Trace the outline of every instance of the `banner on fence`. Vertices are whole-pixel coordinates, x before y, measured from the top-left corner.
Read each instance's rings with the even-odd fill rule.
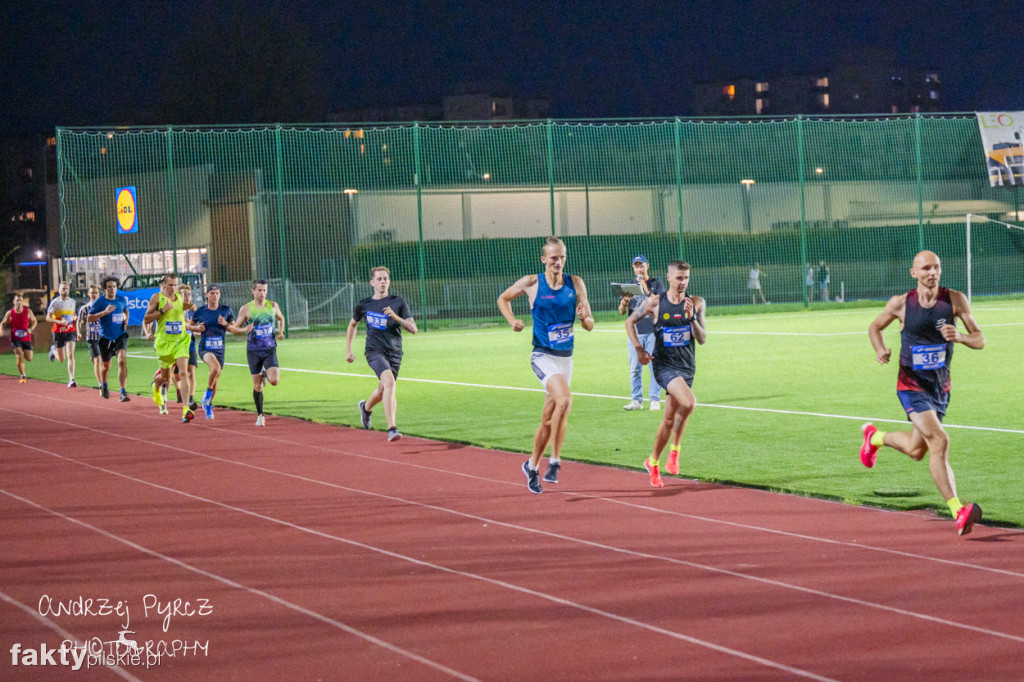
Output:
[[[991,187],[1006,186],[1018,186],[1024,183],[1024,127],[1024,110],[1013,112],[976,112],[985,154],[990,183]]]
[[[149,301],[153,294],[159,291],[159,288],[149,288],[130,290],[119,290],[119,293],[123,295],[128,299],[129,321],[129,326],[137,326],[142,324]]]

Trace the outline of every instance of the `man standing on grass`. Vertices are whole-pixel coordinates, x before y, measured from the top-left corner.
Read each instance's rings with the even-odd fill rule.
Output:
[[[695,342],[702,344],[706,341],[705,315],[706,304],[702,297],[686,296],[691,270],[689,263],[674,259],[667,267],[667,291],[659,295],[652,295],[626,321],[627,334],[642,364],[652,363],[654,377],[666,390],[668,395],[662,420],[656,432],[652,454],[644,463],[653,487],[663,487],[659,461],[663,449],[672,435],[673,443],[666,466],[666,471],[671,474],[679,474],[678,458],[681,438],[688,419],[696,407],[696,401],[691,389],[695,373]],[[636,328],[637,323],[653,313],[655,317],[654,332],[656,337],[653,355],[647,352],[639,339]]]
[[[500,312],[516,333],[522,331],[526,325],[514,315],[510,302],[524,294],[528,295],[533,321],[533,351],[531,355],[531,366],[546,392],[541,421],[535,436],[531,457],[522,466],[531,493],[542,493],[539,477],[539,462],[550,441],[552,449],[544,481],[557,483],[560,466],[560,455],[572,402],[570,387],[573,366],[574,322],[578,316],[584,329],[591,331],[595,325],[583,278],[565,273],[567,254],[565,243],[555,237],[549,237],[542,248],[541,261],[545,266],[542,273],[522,277],[500,295],[497,301]]]
[[[70,288],[68,282],[63,281],[58,284],[58,296],[51,301],[47,309],[45,320],[53,324],[52,331],[53,343],[50,350],[49,357],[51,361],[66,362],[69,378],[68,387],[74,389],[77,385],[75,378],[76,318],[75,300],[69,297]]]
[[[101,322],[99,343],[102,364],[100,390],[103,398],[109,398],[108,379],[111,359],[116,355],[118,363],[118,378],[120,386],[120,402],[126,402],[130,400],[126,390],[127,372],[126,351],[127,347],[129,314],[128,301],[124,295],[118,293],[119,281],[116,276],[107,276],[101,283],[105,296],[98,297],[91,306],[87,319],[87,323]]]
[[[208,386],[201,402],[207,419],[214,419],[212,403],[220,376],[225,363],[225,342],[226,332],[240,335],[244,333],[233,324],[235,318],[230,306],[220,304],[220,291],[218,285],[209,285],[205,293],[206,304],[196,310],[189,330],[200,333],[198,348],[198,354],[209,369]]]
[[[154,324],[153,333],[155,337],[154,348],[158,359],[160,375],[155,378],[153,385],[153,399],[161,414],[167,414],[166,402],[160,388],[170,380],[172,365],[179,369],[182,392],[186,397],[192,394],[188,364],[189,358],[189,345],[192,337],[185,327],[185,299],[177,289],[178,278],[176,274],[168,273],[162,278],[160,290],[151,296],[144,318],[144,324]],[[193,420],[195,414],[187,402],[182,408],[182,422],[187,424]]]
[[[382,402],[388,426],[387,438],[389,443],[403,437],[396,427],[396,382],[403,354],[401,333],[403,329],[414,335],[418,329],[407,304],[402,297],[389,294],[390,270],[382,266],[371,269],[371,282],[374,292],[372,296],[361,300],[355,307],[346,332],[346,359],[350,364],[356,359],[352,351],[352,344],[359,321],[365,317],[367,328],[365,347],[365,355],[367,362],[380,381],[367,400],[358,402],[361,423],[365,430],[371,427],[371,411],[375,405]]]
[[[901,334],[897,395],[913,427],[911,431],[882,432],[869,423],[862,426],[863,440],[859,458],[866,467],[874,467],[878,448],[884,445],[897,450],[918,461],[930,452],[930,474],[954,517],[959,535],[967,535],[982,517],[981,505],[973,503],[963,504],[957,496],[954,475],[948,460],[949,438],[941,424],[950,399],[950,367],[954,343],[961,343],[970,348],[981,349],[985,344],[984,336],[972,315],[969,302],[961,292],[938,286],[942,271],[939,257],[931,251],[922,251],[915,256],[910,273],[917,281],[917,287],[907,293],[891,298],[882,312],[869,326],[869,337],[879,363],[887,364],[892,352],[885,345],[882,331],[895,320],[900,320]],[[957,316],[963,322],[967,333],[963,335],[956,327]]]
[[[84,332],[98,387],[102,384],[102,363],[99,342],[101,335],[101,322],[88,322],[89,309],[99,296],[100,290],[97,285],[90,285],[88,289],[89,301],[81,306],[78,311],[77,330],[77,340],[82,341]]]
[[[13,297],[13,308],[6,312],[0,324],[0,335],[2,335],[4,327],[9,324],[11,328],[10,344],[16,357],[16,364],[19,375],[19,383],[27,383],[27,379],[25,361],[32,361],[33,355],[32,333],[37,325],[37,320],[33,312],[25,305],[23,296],[20,292],[16,292]]]
[[[256,427],[265,427],[265,417],[263,411],[263,389],[266,384],[277,385],[279,378],[279,367],[276,352],[277,340],[284,339],[285,319],[277,303],[266,299],[269,284],[264,280],[255,280],[252,287],[253,300],[242,306],[238,316],[236,326],[248,334],[247,343],[247,358],[253,382],[253,399],[257,412]],[[277,326],[275,333],[275,321]]]
[[[619,313],[627,316],[642,306],[649,296],[661,294],[665,290],[659,280],[648,275],[649,263],[645,256],[639,254],[633,259],[632,266],[637,284],[641,287],[643,295],[624,294],[619,304]],[[643,366],[638,360],[634,345],[627,340],[627,344],[630,367],[631,400],[622,408],[628,411],[642,410],[642,384]],[[636,331],[642,347],[649,353],[653,352],[655,343],[653,323],[651,319],[645,317],[636,323]],[[661,390],[651,370],[649,390],[650,410],[659,410],[661,406],[660,397]]]

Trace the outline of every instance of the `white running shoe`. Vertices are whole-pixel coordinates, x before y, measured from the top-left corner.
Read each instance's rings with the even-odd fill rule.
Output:
[[[654,400],[650,402],[650,410],[655,411],[660,410],[661,408],[661,401],[659,400]]]
[[[629,411],[634,411],[642,409],[642,403],[636,400],[632,400],[624,406],[623,409]]]
[[[263,414],[259,415],[258,414],[255,424],[256,427],[264,427],[265,425],[265,419]]]

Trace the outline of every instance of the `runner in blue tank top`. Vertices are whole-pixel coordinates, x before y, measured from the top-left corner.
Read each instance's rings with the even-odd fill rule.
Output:
[[[697,405],[691,387],[695,373],[695,343],[703,344],[706,339],[705,315],[707,303],[700,297],[686,295],[692,269],[688,263],[675,259],[668,266],[665,293],[650,296],[626,321],[627,334],[636,351],[639,361],[645,365],[653,361],[653,374],[658,383],[667,390],[667,398],[662,420],[657,430],[651,456],[643,463],[650,476],[651,485],[658,488],[664,485],[660,472],[660,456],[671,435],[673,444],[666,466],[667,473],[679,474],[679,444],[688,419]],[[655,348],[653,357],[643,346],[636,331],[636,323],[654,314]]]
[[[892,321],[899,320],[902,328],[897,394],[914,430],[883,433],[869,423],[862,427],[863,439],[859,457],[866,467],[874,467],[878,448],[884,445],[900,451],[918,461],[930,452],[930,469],[932,477],[955,519],[958,533],[965,536],[982,516],[981,505],[961,502],[957,495],[954,476],[948,460],[949,439],[941,424],[948,404],[950,387],[949,370],[954,343],[961,343],[970,348],[981,349],[985,344],[984,336],[972,315],[969,302],[961,292],[938,286],[942,271],[940,259],[932,251],[923,251],[916,255],[910,273],[917,281],[917,287],[909,292],[890,299],[883,311],[869,326],[869,336],[880,364],[888,364],[892,352],[885,344],[882,332]],[[967,333],[963,334],[956,327],[957,316],[963,322]]]
[[[572,399],[570,388],[572,371],[573,323],[578,316],[583,328],[589,331],[595,326],[583,278],[565,273],[567,254],[565,245],[559,238],[549,237],[542,248],[541,261],[544,265],[544,272],[523,277],[503,292],[497,302],[500,311],[516,333],[526,328],[523,321],[515,317],[511,302],[525,293],[528,297],[533,321],[533,350],[530,364],[546,392],[541,422],[535,436],[532,455],[522,468],[527,478],[529,490],[534,493],[542,493],[539,477],[539,462],[550,441],[552,450],[544,480],[556,484],[560,467],[560,456]]]

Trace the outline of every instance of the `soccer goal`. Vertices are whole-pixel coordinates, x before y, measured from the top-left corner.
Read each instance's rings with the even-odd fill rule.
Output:
[[[975,214],[967,214],[965,223],[966,251],[966,294],[970,302],[976,287],[985,294],[1018,293],[1024,290],[1024,227]],[[982,225],[994,227],[980,235],[975,232]]]

